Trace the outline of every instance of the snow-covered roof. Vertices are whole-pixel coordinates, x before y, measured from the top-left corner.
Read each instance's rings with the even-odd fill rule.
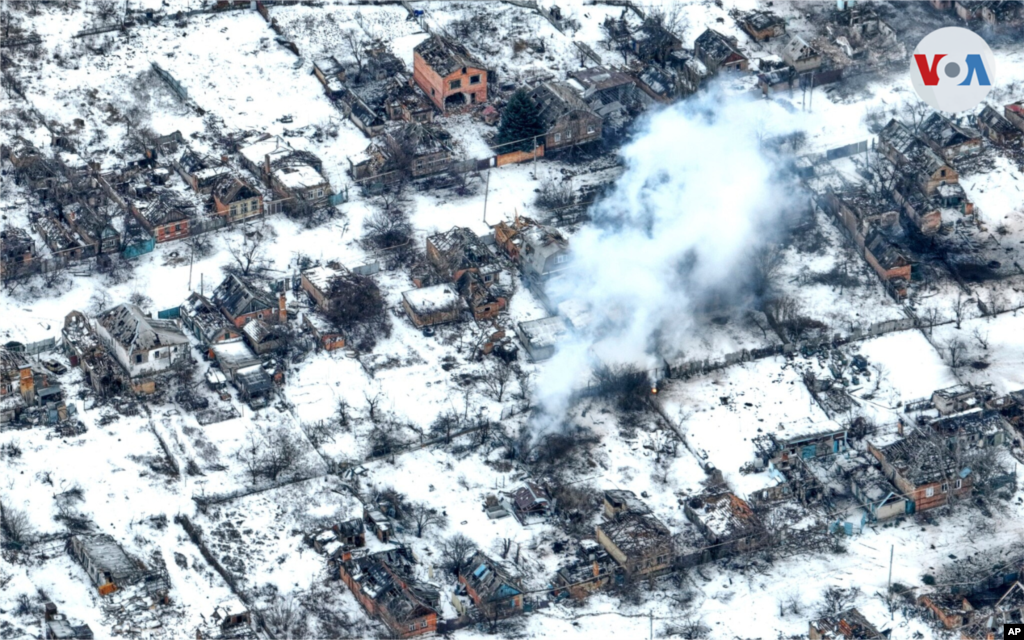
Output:
[[[410,308],[418,315],[454,310],[461,306],[461,299],[452,284],[446,283],[407,291],[402,294],[403,298]]]
[[[528,340],[532,348],[541,348],[554,346],[569,332],[569,327],[565,319],[560,316],[552,316],[535,320],[519,323],[520,334]]]
[[[265,160],[268,154],[272,159],[277,156],[282,156],[291,153],[293,150],[291,146],[279,136],[272,136],[240,148],[239,152],[246,160],[255,165],[260,166]]]
[[[298,164],[290,166],[283,167],[274,171],[275,178],[287,189],[305,189],[327,184],[327,180],[314,167],[304,164]]]

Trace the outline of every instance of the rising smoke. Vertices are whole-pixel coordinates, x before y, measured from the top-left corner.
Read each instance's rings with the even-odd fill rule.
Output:
[[[665,356],[674,356],[700,326],[694,312],[712,296],[735,295],[744,289],[752,253],[776,236],[782,213],[791,205],[791,186],[779,178],[781,163],[764,149],[763,139],[793,130],[793,117],[770,103],[741,100],[713,91],[652,114],[641,123],[641,132],[621,151],[626,169],[610,193],[591,208],[592,223],[571,238],[571,262],[565,277],[550,281],[547,292],[552,299],[588,309],[589,323],[562,345],[541,372],[536,387],[543,416],[537,425],[542,429],[560,424],[577,390],[597,363],[654,370]]]

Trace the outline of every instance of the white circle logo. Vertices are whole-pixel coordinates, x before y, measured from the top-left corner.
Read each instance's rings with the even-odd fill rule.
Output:
[[[995,71],[994,57],[987,43],[977,34],[967,29],[958,27],[947,27],[935,31],[923,38],[916,48],[909,68],[913,86],[919,97],[936,110],[953,113],[973,109],[985,98],[991,89]]]

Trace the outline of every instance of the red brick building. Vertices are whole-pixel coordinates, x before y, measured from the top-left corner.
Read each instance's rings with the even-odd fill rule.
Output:
[[[413,80],[442,113],[460,109],[473,104],[483,103],[487,101],[487,91],[488,73],[468,52],[463,46],[434,35],[417,45],[414,51],[414,67]]]

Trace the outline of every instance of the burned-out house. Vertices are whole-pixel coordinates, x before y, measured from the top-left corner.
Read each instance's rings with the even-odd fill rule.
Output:
[[[931,402],[940,415],[948,415],[982,407],[994,394],[990,386],[981,386],[969,384],[959,384],[946,388],[937,390],[932,393]]]
[[[335,66],[333,58],[324,63],[325,68],[321,71],[315,63],[314,71],[324,84],[329,97],[339,102],[346,114],[357,127],[369,136],[378,135],[388,122],[396,121],[417,122],[432,122],[434,114],[433,104],[417,89],[413,88],[404,63],[383,45],[376,43],[365,50],[360,64],[347,68],[342,65]]]
[[[92,247],[91,254],[98,255],[115,255],[121,251],[121,235],[115,226],[109,209],[102,205],[95,207],[84,204],[76,203],[63,207],[63,218],[79,237],[84,245]]]
[[[1004,145],[1021,136],[1021,131],[1014,126],[1004,115],[990,105],[986,105],[982,111],[978,114],[976,124],[981,133],[993,143],[1000,145]]]
[[[511,616],[523,610],[524,602],[524,590],[520,582],[498,563],[484,554],[478,551],[461,565],[458,570],[458,579],[472,603],[490,619],[498,619]],[[453,602],[458,610],[462,602],[454,597]]]
[[[447,231],[429,236],[426,241],[426,256],[441,276],[452,282],[458,282],[465,273],[472,271],[481,275],[487,283],[495,282],[502,269],[493,251],[471,229],[456,226]]]
[[[621,126],[632,115],[639,111],[641,104],[633,78],[624,73],[597,66],[575,70],[569,74],[569,83],[578,85],[581,97],[593,112],[604,119],[605,125],[613,128]]]
[[[809,623],[809,629],[808,636],[810,640],[882,640],[887,638],[854,607],[836,615],[826,616]]]
[[[960,465],[944,438],[938,444],[918,431],[913,431],[906,437],[884,445],[868,442],[868,452],[877,459],[886,478],[902,491],[908,501],[908,512],[919,512],[946,505],[951,496],[963,496],[969,494],[973,486],[973,472],[969,467]]]
[[[1005,118],[1021,131],[1024,132],[1024,100],[1005,105],[1003,114]]]
[[[79,367],[90,387],[101,396],[120,393],[128,384],[128,374],[110,355],[96,334],[89,319],[80,311],[73,311],[66,315],[62,335],[62,346],[72,366]]]
[[[451,167],[455,159],[455,147],[451,134],[441,127],[433,123],[403,122],[386,125],[359,157],[349,159],[350,171],[353,178],[358,181],[374,178],[388,183],[407,178],[418,178],[445,172]]]
[[[646,62],[652,62],[664,63],[671,53],[682,49],[682,40],[665,26],[664,22],[652,16],[644,19],[640,26],[630,34],[630,43],[632,51],[637,57]]]
[[[959,173],[929,146],[915,136],[905,124],[893,119],[880,131],[878,139],[878,149],[897,167],[907,167],[913,171],[918,187],[925,196],[934,196],[940,185],[959,183]]]
[[[525,524],[530,521],[550,517],[553,507],[550,496],[544,487],[534,481],[526,481],[519,487],[508,493],[511,503],[513,514],[520,523]]]
[[[143,379],[163,372],[190,359],[188,340],[173,320],[155,319],[146,315],[135,305],[122,303],[96,316],[94,328],[101,342],[124,369],[139,389],[151,391],[152,382]]]
[[[538,108],[540,119],[545,130],[544,143],[546,152],[569,146],[586,144],[601,139],[603,121],[575,91],[572,87],[565,83],[545,82],[531,91],[530,96]]]
[[[452,283],[444,283],[412,290],[402,293],[402,302],[405,312],[416,327],[420,328],[458,321],[464,307],[464,301]]]
[[[129,200],[130,211],[140,223],[158,243],[187,237],[190,233],[191,220],[195,217],[197,212],[194,204],[174,191],[166,188],[148,189],[140,193],[139,197]]]
[[[552,592],[557,597],[571,597],[577,599],[585,598],[609,584],[617,575],[621,575],[621,569],[600,543],[590,539],[583,539],[580,543],[575,556],[564,563],[556,572]]]
[[[242,178],[228,174],[220,177],[212,187],[211,194],[213,209],[217,215],[226,217],[230,223],[240,222],[261,215],[263,211],[263,196],[255,187]]]
[[[111,536],[104,534],[71,536],[67,542],[67,550],[84,569],[98,590],[100,595],[107,595],[125,587],[142,581],[146,574],[146,568],[139,562],[131,558]]]
[[[790,37],[788,42],[783,46],[780,53],[784,61],[798,73],[811,72],[822,66],[822,57],[821,53],[812,47],[800,36],[795,34]]]
[[[786,23],[784,19],[771,11],[759,10],[753,10],[742,14],[737,17],[737,23],[752,39],[758,42],[766,41],[772,38],[781,36],[786,33]]]
[[[5,280],[18,277],[33,272],[36,267],[37,250],[35,243],[26,230],[18,227],[6,226],[0,233],[0,276]]]
[[[333,192],[329,183],[322,173],[322,163],[317,156],[307,151],[295,150],[279,136],[259,136],[239,148],[242,164],[274,192],[274,200],[270,203],[263,202],[267,213],[278,213],[288,208],[293,210],[308,206],[318,206],[326,202]]]
[[[471,229],[455,226],[451,230],[428,237],[426,244],[426,256],[441,277],[454,283],[460,294],[467,302],[475,318],[479,320],[493,317],[506,307],[507,299],[502,293],[499,280],[502,269],[494,253]]]
[[[763,527],[749,504],[744,500],[730,492],[708,493],[688,499],[684,505],[684,512],[688,520],[695,524],[705,538],[714,547],[710,550],[715,559],[734,554],[748,552],[762,547],[766,542]]]
[[[894,296],[900,299],[905,298],[911,275],[912,264],[884,232],[897,228],[899,216],[887,200],[862,188],[856,188],[837,193],[830,190],[826,193],[826,204],[831,213],[840,219],[861,254]]]
[[[36,403],[35,376],[30,364],[21,354],[5,347],[0,347],[0,415],[5,423],[10,423],[28,406]]]
[[[369,615],[379,619],[395,637],[405,638],[436,632],[440,597],[438,590],[431,585],[417,579],[415,575],[416,560],[408,548],[400,547],[392,550],[369,554],[356,554],[349,560],[338,564],[338,575]]]
[[[273,381],[262,365],[259,357],[247,346],[246,342],[240,339],[231,339],[210,346],[210,350],[220,370],[238,391],[241,398],[256,408],[265,404],[273,389]]]
[[[980,407],[944,416],[928,421],[928,427],[949,441],[955,441],[959,446],[976,447],[991,447],[1004,445],[1010,440],[1015,440],[1016,436],[1011,426],[998,411]]]
[[[275,299],[273,295],[254,284],[237,275],[232,274],[227,276],[212,293],[210,300],[234,326],[240,329],[251,320],[262,320],[269,323],[287,322],[287,312],[283,292]]]
[[[864,460],[858,458],[859,462],[847,465],[843,475],[847,480],[852,494],[866,512],[871,521],[883,521],[912,512],[911,504],[896,486],[890,482],[878,468]]]
[[[445,113],[471,105],[485,103],[488,98],[488,70],[472,56],[464,46],[451,40],[435,34],[430,36],[414,48],[413,79],[440,112]]]
[[[980,132],[974,128],[962,125],[938,113],[934,112],[923,121],[919,128],[919,138],[947,162],[951,162],[958,158],[978,153],[982,146],[982,137]]]
[[[231,169],[222,159],[199,153],[187,146],[177,157],[172,160],[172,165],[186,183],[197,193],[209,194],[214,185],[224,176],[230,175]]]
[[[35,228],[52,254],[57,258],[66,261],[73,261],[86,259],[94,256],[95,246],[83,243],[80,239],[64,221],[55,216],[42,215],[35,222]]]
[[[694,54],[713,75],[723,71],[746,71],[748,67],[748,58],[740,51],[736,38],[727,36],[715,30],[708,28],[696,39],[694,47]]]
[[[190,332],[202,345],[207,346],[220,342],[240,337],[240,332],[236,326],[228,322],[218,307],[199,292],[193,292],[179,308],[179,315],[182,327]]]
[[[650,509],[629,491],[609,491],[605,493],[604,506],[605,521],[595,527],[596,539],[620,566],[628,577],[656,575],[670,569],[675,561],[675,550],[673,537],[667,527],[650,513]]]

